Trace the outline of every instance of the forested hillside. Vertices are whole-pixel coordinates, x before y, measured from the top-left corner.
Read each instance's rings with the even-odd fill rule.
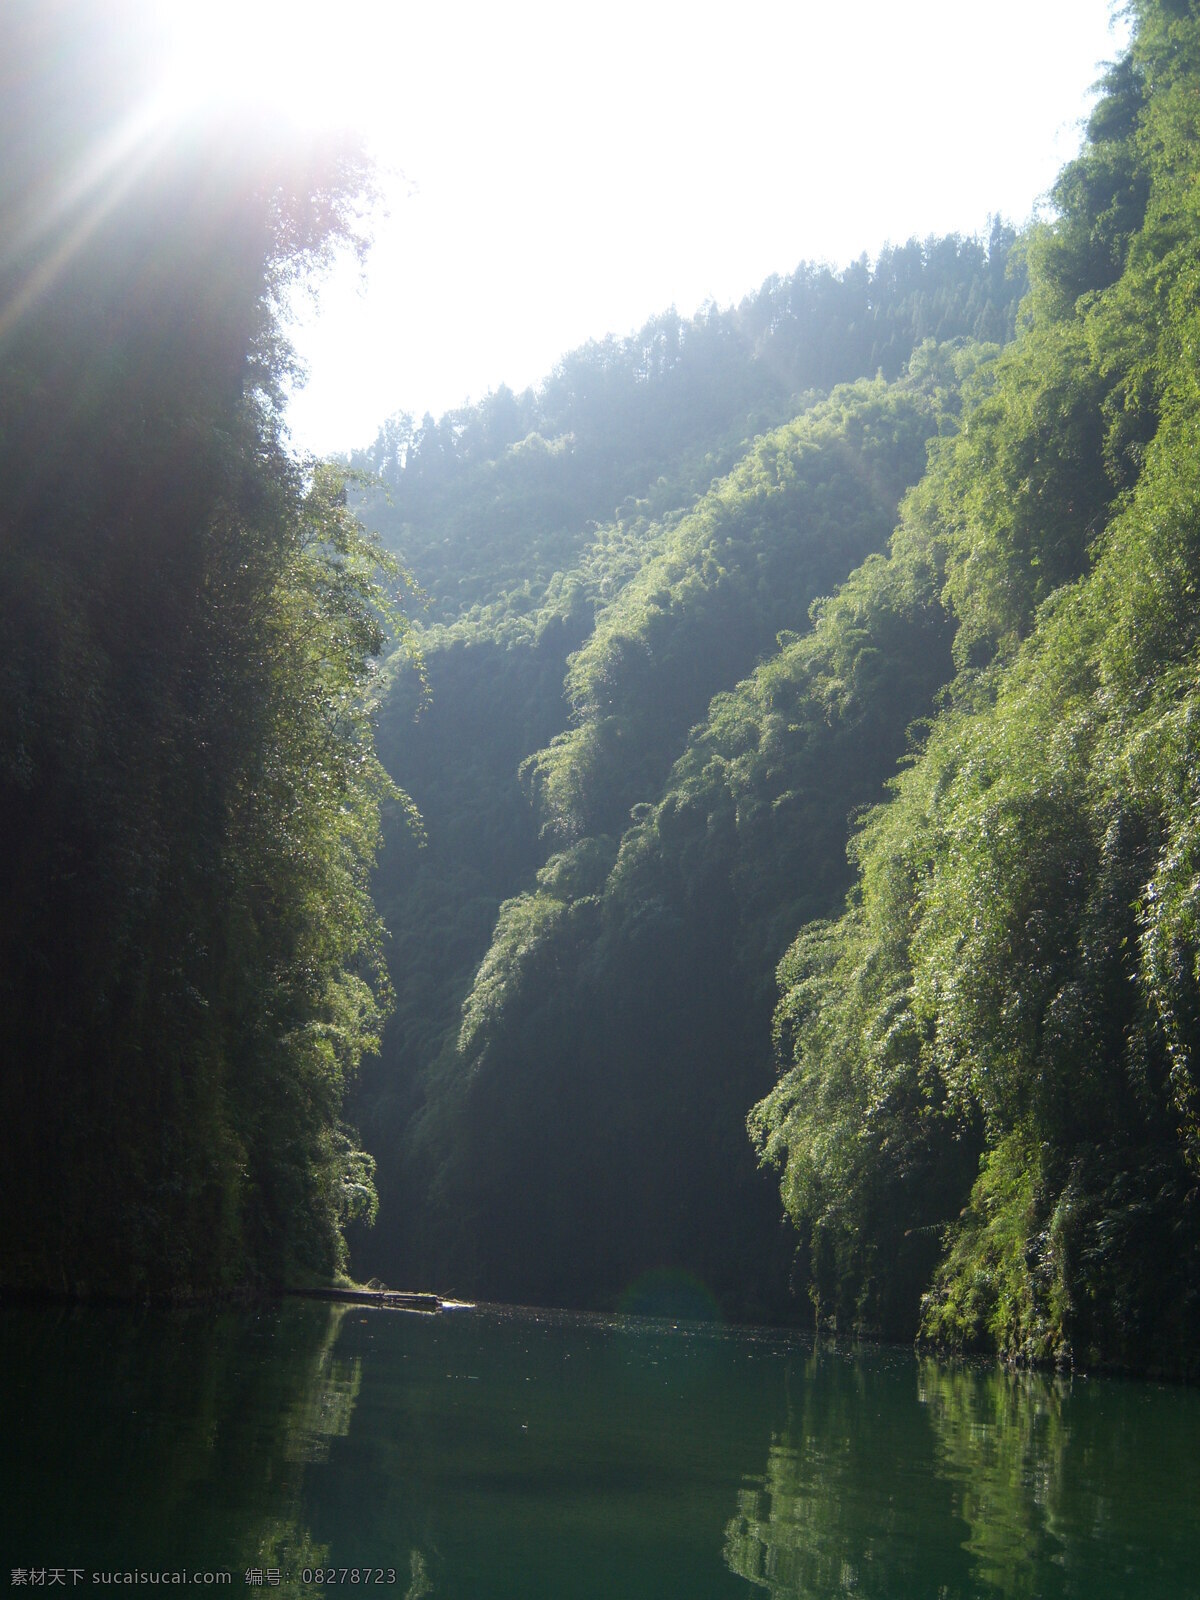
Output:
[[[386,717],[391,760],[407,751],[430,842],[388,848],[379,882],[390,925],[398,1014],[358,1101],[380,1163],[385,1222],[366,1251],[382,1272],[431,1276],[483,1295],[785,1315],[787,1276],[824,1323],[1033,1358],[1189,1367],[1198,1317],[1195,794],[1196,120],[1200,25],[1190,5],[1143,0],[1129,55],[1107,70],[1081,152],[1055,185],[1052,215],[1017,243],[912,245],[841,276],[806,269],[731,312],[655,320],[635,339],[578,352],[540,390],[417,427],[401,418],[366,455],[392,487],[381,524],[430,589],[429,707],[414,727],[415,690],[398,683]],[[762,1160],[779,1168],[794,1233],[781,1235],[736,1132],[754,1101],[749,1128]]]
[[[999,361],[996,386],[955,440],[940,445],[894,539],[891,564],[920,563],[935,574],[933,597],[953,624],[956,674],[919,754],[854,837],[855,888],[841,919],[803,931],[781,967],[781,1081],[751,1117],[759,1145],[782,1167],[784,1198],[808,1248],[810,1286],[822,1312],[843,1322],[913,1326],[937,1343],[990,1346],[1022,1356],[1194,1368],[1200,1283],[1197,1144],[1197,572],[1197,89],[1200,84],[1200,22],[1189,5],[1139,4],[1132,56],[1109,72],[1082,157],[1064,172],[1054,195],[1062,216],[1030,237],[1031,297],[1021,338]]]
[[[642,522],[686,508],[716,475],[733,467],[755,435],[792,418],[819,395],[858,377],[898,378],[918,345],[967,337],[986,342],[1011,338],[1021,279],[1010,272],[1013,232],[996,220],[989,241],[937,239],[886,248],[872,266],[865,257],[844,272],[803,264],[787,279],[772,278],[735,308],[710,306],[688,320],[669,310],[626,339],[606,338],[568,353],[542,385],[516,396],[504,386],[479,404],[420,421],[401,413],[383,426],[372,446],[352,456],[354,467],[379,475],[387,487],[387,504],[373,506],[373,519],[410,560],[430,599],[433,619],[453,620],[519,594],[596,565],[593,524],[617,523],[633,536],[632,563],[639,563]]]
[[[497,397],[434,428],[391,424],[357,464],[382,466],[390,501],[367,509],[432,596],[421,642],[429,695],[413,674],[396,682],[381,725],[382,752],[423,811],[425,847],[397,828],[376,879],[397,1003],[379,1061],[365,1069],[354,1112],[380,1164],[382,1225],[356,1240],[356,1260],[394,1281],[437,1281],[477,1295],[607,1305],[647,1274],[666,1274],[656,1290],[735,1315],[792,1316],[787,1269],[793,1246],[743,1135],[745,1108],[771,1084],[772,973],[799,916],[834,908],[848,881],[844,850],[848,809],[873,799],[904,746],[904,728],[950,670],[945,639],[895,687],[904,714],[878,708],[869,751],[839,750],[847,787],[814,804],[784,779],[792,750],[740,765],[741,801],[724,792],[728,827],[683,850],[714,781],[687,742],[711,701],[809,626],[808,608],[888,540],[902,492],[922,475],[928,439],[955,424],[962,386],[980,382],[998,347],[980,334],[1011,335],[1023,279],[1008,261],[1013,235],[997,224],[988,249],[959,239],[908,245],[840,275],[807,267],[731,311],[655,319],[636,338],[576,352],[539,392]],[[738,703],[708,735],[724,747],[754,737]],[[513,445],[494,432],[498,414],[519,434]],[[819,855],[797,825],[823,828]]]
[[[303,471],[286,452],[281,417],[288,353],[278,334],[282,296],[338,239],[351,238],[367,168],[352,146],[319,148],[253,110],[176,117],[164,104],[146,8],[18,3],[0,21],[3,252],[0,259],[0,1091],[3,1288],[128,1295],[198,1293],[338,1269],[346,1217],[373,1204],[369,1161],[340,1122],[343,1078],[375,1034],[386,989],[367,879],[382,799],[395,793],[374,755],[367,700],[371,664],[386,642],[381,556],[348,513],[336,474]]]

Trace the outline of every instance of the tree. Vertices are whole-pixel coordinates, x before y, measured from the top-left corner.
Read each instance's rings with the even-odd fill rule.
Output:
[[[374,1033],[383,994],[365,878],[387,782],[372,753],[367,707],[368,659],[383,647],[387,609],[373,550],[348,516],[338,483],[293,461],[285,449],[280,396],[290,363],[278,316],[285,285],[353,232],[368,168],[355,147],[298,145],[250,108],[171,121],[161,110],[154,46],[119,7],[71,3],[49,9],[22,2],[5,8],[0,45],[15,89],[3,105],[5,255],[0,263],[0,833],[19,844],[0,868],[0,1097],[10,1145],[3,1178],[6,1282],[39,1287],[177,1292],[338,1263],[340,1216],[370,1201],[368,1166],[337,1122],[342,1077]]]

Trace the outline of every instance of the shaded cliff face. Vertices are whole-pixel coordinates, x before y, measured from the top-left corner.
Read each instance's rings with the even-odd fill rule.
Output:
[[[276,401],[288,361],[277,325],[277,291],[345,231],[364,168],[354,152],[297,150],[253,114],[172,119],[149,42],[122,7],[15,5],[3,15],[6,251],[0,264],[0,561],[0,830],[17,844],[0,867],[0,1089],[13,1152],[3,1180],[7,1282],[117,1292],[205,1290],[278,1268],[289,1254],[336,1255],[339,1076],[351,1054],[350,996],[337,1000],[338,973],[361,959],[373,771],[358,710],[331,734],[321,703],[356,691],[366,656],[381,646],[367,563],[328,477],[307,482],[282,449]],[[303,880],[288,856],[310,854]]]

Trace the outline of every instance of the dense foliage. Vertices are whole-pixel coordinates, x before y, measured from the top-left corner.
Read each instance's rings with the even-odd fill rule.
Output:
[[[772,974],[799,916],[833,911],[848,882],[844,850],[850,808],[874,800],[904,745],[904,730],[950,671],[949,638],[897,594],[873,641],[861,629],[873,576],[824,623],[816,656],[808,643],[809,607],[887,540],[902,491],[922,475],[928,438],[954,426],[963,384],[982,383],[995,351],[965,338],[1012,316],[1021,280],[1004,276],[1011,236],[997,226],[992,253],[953,239],[906,247],[840,278],[806,269],[734,312],[706,314],[675,353],[680,370],[637,379],[636,342],[608,347],[609,400],[555,446],[559,492],[539,499],[543,452],[444,467],[437,522],[403,524],[400,508],[422,505],[419,467],[390,467],[393,506],[375,513],[433,595],[435,622],[421,634],[430,695],[414,724],[420,686],[398,681],[383,715],[382,750],[421,805],[428,845],[390,839],[377,880],[398,1003],[381,1052],[356,1093],[355,1115],[378,1162],[383,1224],[355,1247],[365,1270],[501,1297],[609,1305],[631,1287],[637,1303],[721,1304],[733,1315],[787,1316],[789,1240],[741,1133],[746,1106],[769,1086]],[[763,350],[754,306],[773,304],[775,349],[799,350],[817,326],[813,285],[824,285],[822,305],[855,305],[869,287],[872,325],[907,320],[906,371],[795,397]],[[711,382],[687,352],[720,329],[741,365],[723,442],[650,461],[628,458],[624,409],[637,405],[641,439],[671,440],[688,393]],[[877,358],[849,314],[824,326],[828,364],[807,377],[846,372]],[[873,661],[894,632],[908,637],[915,655],[873,701]],[[860,692],[830,738],[829,719],[840,700],[829,674],[846,669]],[[745,428],[780,406],[794,418],[752,439],[736,435],[737,406]],[[924,321],[940,305],[949,342],[910,345]],[[503,511],[509,491],[528,506],[528,522],[510,526]],[[548,579],[540,563],[549,547],[576,554]],[[740,682],[781,644],[774,671]],[[524,404],[548,407],[562,374]],[[600,359],[595,349],[562,364],[567,371]],[[605,504],[610,521],[573,523]],[[464,571],[458,600],[446,575]],[[615,499],[641,481],[641,498]]]
[[[941,448],[895,539],[893,561],[925,551],[955,625],[959,675],[921,753],[854,839],[858,884],[843,919],[804,931],[781,968],[784,1077],[751,1119],[762,1148],[783,1167],[785,1200],[810,1246],[812,1290],[823,1314],[888,1328],[920,1321],[926,1337],[952,1345],[989,1345],[1017,1355],[1191,1367],[1200,1305],[1200,1219],[1197,1215],[1196,665],[1197,627],[1196,128],[1200,22],[1189,7],[1139,4],[1133,54],[1109,73],[1084,152],[1055,190],[1062,217],[1032,237],[1030,322],[1000,363],[996,387],[955,441]]]
[[[386,1230],[373,1248],[378,1264],[493,1294],[785,1314],[783,1240],[730,1130],[747,1106],[760,1158],[777,1166],[798,1243],[792,1274],[824,1322],[1023,1356],[1189,1367],[1199,1289],[1195,785],[1196,127],[1200,24],[1190,4],[1138,0],[1131,52],[1106,71],[1081,153],[1054,186],[1054,215],[1018,241],[909,247],[841,276],[805,269],[733,311],[657,319],[633,339],[579,351],[537,392],[383,432],[370,457],[393,489],[386,534],[422,569],[432,596],[429,720],[407,738],[428,796],[429,853],[390,849],[380,884],[393,914],[420,903],[435,927],[420,950],[402,933],[398,1021],[359,1101],[382,1167]],[[397,686],[388,720],[397,747],[415,692]],[[1014,331],[1015,259],[1028,265],[1028,293]]]
[[[3,207],[5,249],[0,270],[0,749],[0,1117],[7,1132],[2,1184],[5,1285],[112,1293],[200,1291],[339,1265],[346,1217],[373,1204],[369,1161],[339,1121],[344,1076],[377,1033],[385,987],[367,881],[382,800],[394,790],[374,755],[367,705],[369,665],[385,644],[381,556],[348,512],[340,480],[324,469],[306,475],[286,453],[279,414],[288,355],[278,336],[279,295],[339,238],[350,237],[366,170],[352,149],[309,149],[255,116],[170,121],[162,107],[154,56],[133,19],[99,7],[15,5],[4,9]]]

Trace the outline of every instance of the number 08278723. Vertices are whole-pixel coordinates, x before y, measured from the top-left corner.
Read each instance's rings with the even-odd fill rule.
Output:
[[[303,1584],[395,1584],[399,1578],[396,1569],[380,1567],[304,1568],[299,1576]]]

